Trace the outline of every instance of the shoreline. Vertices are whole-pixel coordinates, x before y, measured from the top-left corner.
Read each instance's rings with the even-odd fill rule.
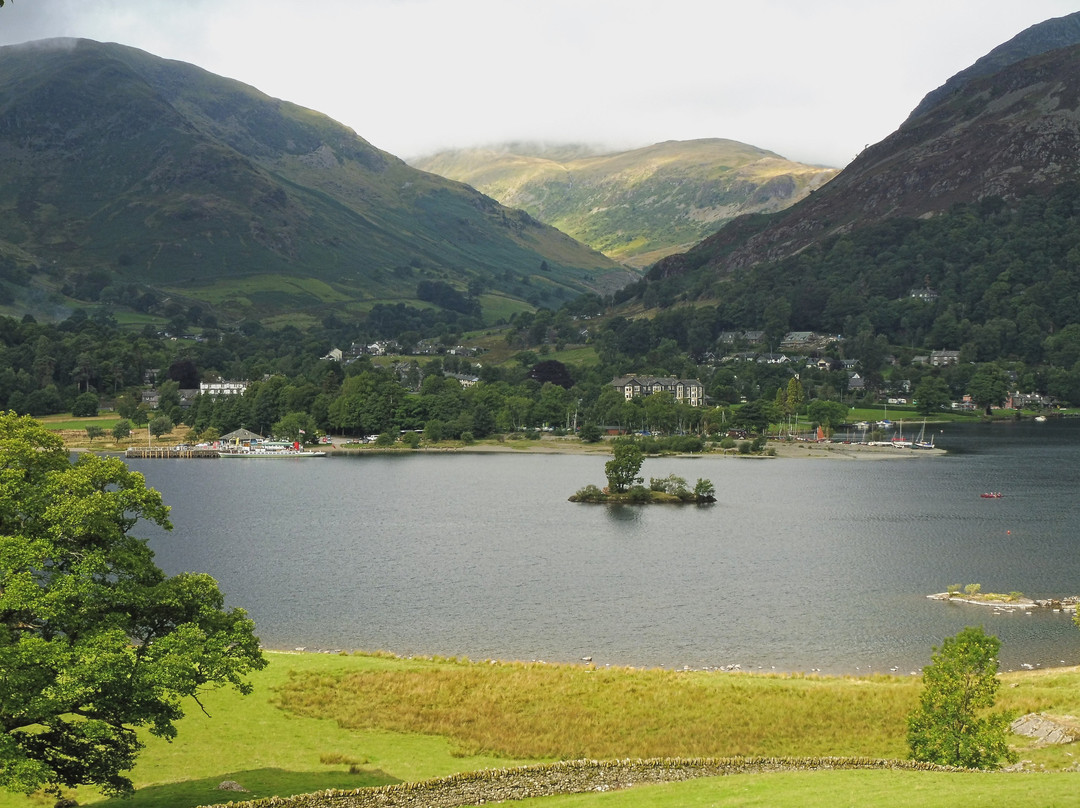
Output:
[[[817,679],[870,679],[884,676],[900,679],[922,676],[922,665],[909,670],[894,666],[881,666],[865,665],[827,670],[822,668],[779,669],[774,666],[769,666],[737,663],[699,666],[679,665],[643,665],[595,662],[590,658],[575,660],[507,658],[497,657],[475,658],[465,655],[414,653],[399,653],[383,649],[379,650],[310,647],[304,646],[290,648],[276,645],[261,646],[263,653],[285,655],[336,655],[386,658],[403,661],[442,662],[469,665],[530,665],[592,669],[615,669],[633,671],[662,671],[676,673],[735,674],[770,678]],[[1017,666],[999,670],[998,675],[1036,673],[1046,673],[1056,671],[1080,671],[1080,665],[1063,662],[1056,664],[1037,663],[1033,665],[1021,663]]]
[[[754,460],[797,459],[854,461],[875,461],[938,457],[946,455],[948,450],[939,448],[918,450],[862,444],[841,444],[777,441],[768,443],[767,450],[772,454],[741,454],[734,450],[716,449],[699,453],[673,452],[646,456],[659,457]],[[330,456],[393,454],[446,454],[512,454],[612,456],[612,449],[609,440],[587,445],[574,438],[545,438],[538,440],[479,443],[468,445],[424,446],[414,449],[404,447],[344,446],[337,444],[320,444],[316,447]],[[128,446],[97,447],[64,443],[68,452],[124,456]],[[170,448],[169,441],[152,447],[157,450]],[[145,448],[138,444],[131,444],[136,448]]]
[[[664,457],[758,460],[781,459],[886,460],[944,456],[948,451],[940,448],[924,449],[897,448],[890,446],[873,446],[865,444],[819,443],[788,441],[770,441],[766,447],[774,454],[740,454],[735,450],[715,450],[698,453],[660,453]],[[402,453],[407,452],[494,454],[561,454],[612,455],[611,442],[606,440],[593,444],[586,444],[574,438],[545,437],[538,440],[531,440],[477,443],[470,445],[421,447],[417,449],[395,448],[339,448],[335,445],[325,446],[334,454]]]

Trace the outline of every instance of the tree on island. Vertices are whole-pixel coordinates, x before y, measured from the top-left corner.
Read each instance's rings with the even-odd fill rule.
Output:
[[[137,727],[169,740],[176,735],[175,722],[184,716],[183,699],[226,684],[250,693],[246,675],[266,665],[251,621],[241,609],[225,609],[223,596],[214,580],[205,574],[185,573],[168,578],[155,564],[146,540],[128,535],[141,518],[169,530],[168,511],[159,494],[118,458],[83,454],[73,463],[59,438],[28,417],[0,413],[0,672],[0,788],[28,794],[41,789],[58,795],[62,788],[94,783],[113,796],[133,791],[127,776],[142,746]]]
[[[923,672],[924,688],[920,698],[920,705],[908,718],[908,745],[915,760],[967,768],[988,768],[996,766],[1002,761],[1014,761],[1017,757],[1007,744],[1007,733],[1011,716],[1005,712],[986,713],[993,707],[999,683],[997,677],[1000,640],[992,635],[987,635],[981,627],[967,627],[953,638],[946,638],[941,648],[934,651],[932,662]]]
[[[644,459],[644,455],[641,449],[636,443],[625,441],[615,442],[613,449],[614,457],[605,464],[605,472],[608,482],[609,491],[613,493],[625,493],[633,484],[642,482],[638,475]]]
[[[637,476],[643,463],[644,453],[640,445],[633,441],[616,441],[613,447],[614,457],[604,465],[609,486],[603,490],[592,484],[586,485],[569,498],[571,502],[648,504],[653,503],[690,503],[705,504],[715,502],[715,488],[710,480],[698,478],[692,491],[684,478],[671,474],[664,478],[651,478],[648,489],[643,484],[643,479]]]

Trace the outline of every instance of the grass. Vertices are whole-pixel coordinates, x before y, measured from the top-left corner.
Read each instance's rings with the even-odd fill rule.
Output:
[[[75,796],[81,804],[100,804],[122,808],[184,808],[224,801],[303,793],[328,788],[351,788],[438,777],[458,772],[508,765],[508,760],[487,756],[464,757],[454,753],[449,739],[415,733],[401,734],[384,730],[358,731],[340,728],[333,720],[298,717],[278,709],[273,702],[274,690],[285,683],[291,673],[330,675],[337,671],[376,670],[401,663],[376,656],[355,656],[271,653],[269,667],[251,677],[256,692],[246,698],[230,690],[215,691],[202,698],[207,714],[189,702],[186,716],[178,725],[178,739],[171,743],[145,735],[146,747],[132,776],[138,790],[130,800],[105,800],[92,789],[79,789]],[[0,808],[29,808],[53,803],[0,792]],[[250,791],[243,794],[217,791],[218,784],[234,779]]]
[[[886,677],[860,680],[797,678],[625,669],[591,669],[576,666],[514,663],[481,664],[414,661],[392,671],[359,671],[343,675],[292,677],[280,693],[282,705],[307,717],[331,718],[350,728],[429,733],[449,737],[462,754],[490,754],[517,759],[774,755],[904,757],[904,719],[918,699],[915,681]]]
[[[35,419],[50,430],[59,431],[83,430],[90,425],[100,426],[106,429],[111,429],[121,418],[118,414],[112,413],[88,417],[75,417],[68,413],[54,415],[40,416]]]
[[[80,803],[120,808],[185,808],[208,803],[421,780],[461,772],[567,758],[703,757],[736,755],[905,757],[904,719],[918,697],[919,680],[909,677],[829,678],[670,671],[436,659],[404,659],[381,654],[349,655],[270,653],[271,666],[252,677],[256,692],[245,698],[228,689],[205,695],[206,715],[191,703],[173,744],[151,737],[132,775],[138,791],[129,801],[109,801],[87,788],[74,794]],[[996,804],[1044,806],[1075,804],[1075,776],[1070,773],[1020,774],[947,774],[850,771],[745,775],[664,786],[640,786],[625,792],[544,799],[543,806],[600,805],[825,806],[859,804],[930,806],[967,803],[993,795]],[[998,705],[1023,712],[1080,714],[1080,668],[1004,674]],[[1020,754],[1032,767],[1058,771],[1077,764],[1072,746],[1041,748],[1017,738]],[[50,801],[0,794],[0,808],[52,805]],[[249,793],[218,792],[217,785],[228,779],[241,783]]]
[[[598,794],[581,794],[522,800],[512,804],[517,808],[706,808],[854,808],[858,806],[917,808],[955,808],[959,805],[1006,805],[1012,808],[1063,808],[1077,805],[1075,774],[1020,775],[1001,773],[966,773],[958,774],[890,771],[816,771],[751,774],[667,784],[637,786],[628,790]]]

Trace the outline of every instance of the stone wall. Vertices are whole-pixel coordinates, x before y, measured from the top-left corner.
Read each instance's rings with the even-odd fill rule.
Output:
[[[535,766],[477,771],[429,780],[347,791],[333,790],[285,798],[277,797],[227,804],[232,808],[451,808],[558,794],[616,790],[640,784],[680,781],[702,777],[777,771],[848,769],[888,769],[926,771],[956,771],[952,768],[911,761],[864,758],[726,758],[722,759],[667,759],[600,761],[568,761]],[[206,808],[227,808],[223,803]]]

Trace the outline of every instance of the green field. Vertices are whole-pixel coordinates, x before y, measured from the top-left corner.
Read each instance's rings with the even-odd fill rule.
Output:
[[[206,695],[204,713],[192,703],[173,744],[151,738],[132,776],[138,791],[129,801],[107,801],[86,788],[74,795],[81,803],[150,808],[174,808],[335,788],[347,789],[442,777],[453,773],[578,758],[614,759],[659,757],[806,756],[905,757],[904,718],[917,701],[919,682],[915,677],[832,677],[780,676],[428,659],[404,659],[385,655],[270,654],[271,666],[254,676],[255,694],[246,698],[224,690]],[[548,798],[520,804],[553,806],[736,805],[945,805],[944,793],[957,805],[994,796],[998,805],[1035,806],[1075,804],[1075,773],[1062,771],[1076,765],[1072,746],[1037,748],[1025,739],[1015,738],[1021,758],[1044,773],[949,774],[887,771],[847,771],[740,775],[662,786],[639,786],[624,792]],[[1021,712],[1080,714],[1080,668],[1003,675],[1000,705]],[[4,795],[0,808],[52,805],[46,800]],[[218,783],[237,780],[249,793],[219,792]]]

